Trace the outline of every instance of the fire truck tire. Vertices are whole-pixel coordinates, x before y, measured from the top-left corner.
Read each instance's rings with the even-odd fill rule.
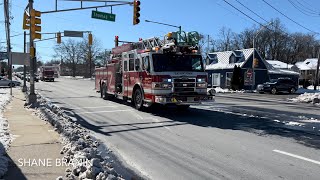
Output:
[[[106,84],[103,84],[102,87],[101,95],[103,99],[108,100],[108,96],[109,97],[107,93],[107,91]]]
[[[134,105],[137,110],[141,110],[143,107],[143,96],[142,92],[140,88],[137,88],[134,92],[133,101]]]

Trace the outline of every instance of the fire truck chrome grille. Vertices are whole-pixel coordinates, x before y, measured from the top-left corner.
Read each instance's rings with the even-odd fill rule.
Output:
[[[174,78],[173,81],[173,86],[174,92],[193,92],[195,91],[196,83],[196,79],[194,78]]]

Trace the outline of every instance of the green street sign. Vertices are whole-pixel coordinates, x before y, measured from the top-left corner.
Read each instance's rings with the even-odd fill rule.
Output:
[[[92,15],[91,18],[99,19],[104,20],[111,21],[115,22],[115,16],[117,15],[113,14],[107,13],[96,11],[92,11]]]

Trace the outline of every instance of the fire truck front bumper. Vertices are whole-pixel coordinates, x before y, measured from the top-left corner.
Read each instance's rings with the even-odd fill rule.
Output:
[[[213,95],[205,95],[201,96],[200,95],[196,96],[169,96],[171,97],[165,96],[155,96],[155,102],[161,104],[171,104],[188,105],[195,105],[200,104],[203,102],[214,102],[215,100],[215,96]]]

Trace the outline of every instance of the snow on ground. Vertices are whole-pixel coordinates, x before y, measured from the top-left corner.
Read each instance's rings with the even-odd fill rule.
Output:
[[[312,85],[310,86],[308,86],[307,89],[312,90],[314,90],[314,86]],[[317,85],[316,90],[320,91],[320,86],[318,86]]]
[[[320,90],[314,90],[312,85],[312,89],[310,85],[307,89],[303,88],[299,88],[295,93],[297,94],[310,93],[315,93],[319,92],[320,94]]]
[[[4,119],[3,115],[3,111],[8,102],[11,100],[11,96],[9,94],[9,90],[8,88],[6,89],[1,88],[0,91],[0,179],[6,173],[8,169],[7,170],[9,160],[6,156],[6,151],[12,139],[11,134],[10,136],[9,130],[8,123],[6,119]]]
[[[76,77],[70,76],[60,76],[60,77],[68,79],[72,79],[77,80],[77,79],[81,80],[79,79],[84,80],[94,80],[94,78],[85,78],[82,76],[74,76]]]
[[[51,103],[49,99],[42,97],[38,92],[37,95],[38,103],[34,110],[34,114],[38,116],[42,119],[49,122],[61,136],[63,147],[60,153],[64,155],[64,158],[67,163],[71,165],[66,170],[65,178],[70,179],[92,179],[96,180],[115,179],[124,179],[113,169],[112,164],[113,160],[107,155],[101,155],[106,153],[109,154],[109,150],[101,144],[100,146],[100,142],[90,135],[90,132],[74,122],[74,121],[78,120],[69,116],[61,109],[57,106]],[[62,176],[56,179],[64,179]],[[104,152],[100,151],[101,148]]]
[[[239,90],[235,91],[230,89],[222,89],[221,87],[217,87],[215,88],[209,88],[207,89],[208,91],[212,89],[214,89],[216,93],[244,93],[245,91],[244,90],[240,90],[239,92]]]
[[[316,105],[320,105],[320,101],[319,103],[320,97],[320,92],[316,93],[306,93],[302,94],[295,98],[287,99],[292,102],[297,102],[312,103]]]

